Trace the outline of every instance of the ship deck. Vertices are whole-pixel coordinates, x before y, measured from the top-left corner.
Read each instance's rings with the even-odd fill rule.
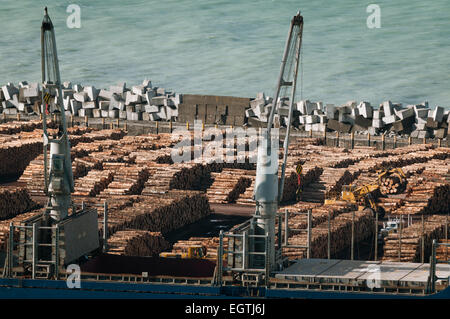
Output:
[[[293,265],[275,274],[278,287],[285,283],[286,287],[306,285],[305,286],[315,286],[319,285],[330,286],[343,286],[355,288],[361,288],[357,290],[386,291],[391,290],[425,290],[427,285],[430,272],[429,269],[430,265],[421,263],[405,263],[382,261],[369,261],[325,259],[302,259],[296,260]],[[440,278],[450,278],[450,265],[446,264],[436,264],[436,275]],[[437,280],[437,287],[445,288],[448,284],[448,280]]]

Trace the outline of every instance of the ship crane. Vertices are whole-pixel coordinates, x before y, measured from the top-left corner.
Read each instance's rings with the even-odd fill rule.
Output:
[[[229,233],[221,232],[219,248],[228,256],[226,266],[218,259],[218,264],[216,284],[221,284],[222,272],[230,272],[236,280],[240,280],[245,285],[253,283],[257,284],[263,279],[267,282],[270,273],[282,264],[281,247],[281,238],[278,238],[278,250],[275,244],[275,220],[279,204],[282,200],[290,134],[292,121],[302,40],[303,18],[299,11],[291,20],[289,31],[281,63],[280,71],[270,112],[267,123],[267,129],[263,130],[258,148],[257,167],[254,195],[256,208],[254,216],[248,221],[236,227]],[[274,121],[276,110],[287,105],[289,110],[283,149],[283,157],[279,183],[278,148],[278,136],[273,133]],[[228,237],[228,248],[224,250],[224,237]],[[222,251],[217,255],[222,257]]]
[[[47,197],[47,201],[44,211],[24,221],[19,225],[10,224],[10,232],[5,272],[6,276],[11,277],[15,275],[28,276],[32,278],[58,278],[59,274],[69,264],[76,262],[82,257],[99,249],[98,218],[97,210],[84,207],[80,210],[72,203],[71,194],[74,190],[74,184],[70,151],[70,145],[64,108],[54,27],[46,7],[41,27],[42,100],[41,109],[43,116],[44,191]],[[47,116],[53,116],[55,127],[50,130],[47,126]],[[15,242],[14,232],[19,231],[19,240]]]

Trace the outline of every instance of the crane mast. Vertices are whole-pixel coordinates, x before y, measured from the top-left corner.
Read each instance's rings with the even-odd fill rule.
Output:
[[[257,286],[263,276],[267,282],[270,273],[283,264],[281,238],[278,236],[278,244],[276,248],[275,223],[279,204],[283,195],[286,165],[296,89],[302,39],[303,19],[299,11],[291,20],[289,31],[281,63],[280,71],[266,129],[262,132],[258,147],[256,179],[254,189],[255,213],[250,220],[236,227],[231,231],[226,233],[220,232],[217,276],[214,282],[220,286],[222,272],[231,272],[235,278],[239,277],[242,282],[247,285],[249,278],[255,278]],[[273,133],[274,121],[276,110],[287,106],[289,111],[283,148],[283,161],[279,175],[278,150],[278,136]],[[225,267],[220,259],[223,255],[227,255],[227,266]],[[224,237],[228,237],[228,250],[224,249]]]
[[[268,261],[272,268],[275,263],[275,219],[278,209],[278,205],[281,201],[284,188],[285,170],[287,160],[289,140],[291,126],[298,71],[302,38],[303,18],[299,12],[292,19],[281,64],[280,71],[269,117],[267,125],[267,129],[264,133],[258,151],[257,171],[256,176],[254,197],[256,205],[257,229],[259,233],[264,233],[268,235],[270,244],[267,252],[268,256]],[[288,101],[289,108],[289,112],[286,132],[284,140],[283,152],[283,161],[281,169],[280,182],[278,184],[278,154],[277,150],[273,149],[278,140],[273,141],[273,137],[271,133],[274,122],[274,116],[276,109],[282,106],[285,101]]]
[[[68,211],[71,205],[71,194],[74,190],[74,185],[70,154],[70,145],[67,132],[67,126],[65,116],[65,111],[63,105],[61,83],[56,45],[54,28],[51,20],[48,14],[46,7],[41,29],[41,59],[43,92],[42,96],[43,118],[44,158],[44,182],[45,192],[48,197],[47,210],[53,222],[65,219],[68,215]],[[47,127],[47,115],[53,115],[57,125],[56,132],[49,134]]]

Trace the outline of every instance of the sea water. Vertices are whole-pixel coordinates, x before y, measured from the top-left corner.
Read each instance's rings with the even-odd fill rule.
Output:
[[[419,103],[427,100],[432,105],[450,106],[450,83],[449,79],[450,59],[450,0],[421,1],[417,0],[374,0],[369,2],[357,0],[328,1],[270,0],[159,0],[131,0],[127,1],[111,0],[46,0],[0,0],[0,82],[40,81],[40,29],[44,6],[48,6],[49,13],[55,27],[62,80],[103,88],[121,81],[131,85],[139,84],[144,78],[151,79],[154,85],[183,93],[226,95],[253,97],[260,91],[273,96],[291,18],[300,10],[304,18],[302,56],[297,98],[340,104],[350,100],[364,100],[376,104],[388,99],[406,104]],[[67,21],[71,14],[67,9],[72,3],[80,7],[80,28],[70,28]],[[379,27],[371,28],[367,21],[372,12],[366,10],[371,3],[379,7]]]

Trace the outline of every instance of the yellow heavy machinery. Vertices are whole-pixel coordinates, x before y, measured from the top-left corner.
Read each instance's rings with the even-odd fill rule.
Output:
[[[201,259],[206,258],[206,256],[207,250],[205,246],[199,245],[191,245],[193,246],[186,247],[185,251],[184,251],[180,253],[168,252],[161,252],[159,256],[163,258],[172,258],[193,259]]]

